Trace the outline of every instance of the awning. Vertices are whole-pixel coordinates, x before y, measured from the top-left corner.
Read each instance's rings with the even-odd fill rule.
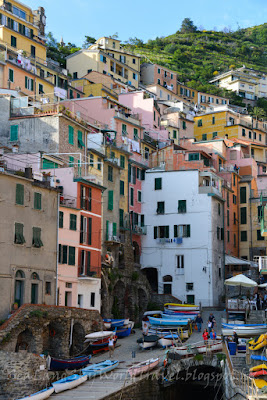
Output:
[[[228,255],[225,255],[225,265],[246,265],[252,267],[258,268],[258,264],[254,262],[242,259],[240,259],[236,257]]]

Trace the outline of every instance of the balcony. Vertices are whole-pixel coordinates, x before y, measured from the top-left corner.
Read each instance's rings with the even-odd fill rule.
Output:
[[[132,229],[132,233],[134,234],[141,235],[146,235],[147,233],[147,226],[143,226],[143,227],[136,225],[134,225]]]
[[[70,196],[64,196],[63,194],[61,195],[60,196],[60,205],[71,208],[76,208],[77,206],[77,198]]]
[[[115,114],[115,117],[119,118],[131,123],[140,125],[140,121],[139,114],[134,114],[126,113],[119,111],[118,110]]]
[[[212,172],[206,171],[204,171],[199,173],[199,193],[202,194],[206,194],[209,196],[217,196],[221,198],[222,198],[222,194],[221,190],[223,179],[221,178],[217,175]]]
[[[121,241],[119,237],[114,235],[108,235],[105,242],[109,244],[118,245],[120,245]]]

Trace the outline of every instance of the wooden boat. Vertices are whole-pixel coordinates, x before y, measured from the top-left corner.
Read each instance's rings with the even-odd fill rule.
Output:
[[[89,364],[91,356],[87,355],[88,356],[84,356],[76,357],[72,359],[59,359],[52,357],[48,356],[47,359],[47,366],[50,371],[57,371],[70,370],[79,369]]]
[[[87,350],[89,354],[96,354],[103,351],[108,351],[108,349],[109,337],[98,340],[94,341],[93,341],[88,345]],[[114,337],[113,335],[114,343],[116,345],[117,338],[116,334]]]
[[[192,304],[181,304],[171,303],[168,303],[164,304],[164,307],[171,310],[180,311],[199,311],[199,306]]]
[[[83,383],[87,380],[87,375],[81,375],[75,374],[64,378],[52,383],[53,386],[55,390],[55,393],[59,393],[66,390],[72,389],[78,386]]]
[[[167,319],[151,317],[148,317],[150,325],[163,326],[161,325],[166,326],[183,326],[187,325],[190,320],[191,319]]]
[[[164,348],[167,347],[174,345],[176,345],[180,340],[180,336],[176,334],[170,334],[162,337],[158,340],[158,344]]]
[[[182,311],[176,310],[177,311],[173,310],[170,310],[172,309],[165,308],[164,310],[164,314],[171,315],[179,315],[179,316],[181,315],[191,317],[191,316],[193,317],[197,316],[199,312],[197,311],[192,311],[180,310]]]
[[[55,389],[53,388],[55,387],[50,387],[46,389],[44,389],[42,390],[30,395],[23,398],[17,399],[20,400],[43,400],[49,398],[51,394],[53,394]]]
[[[109,323],[111,324],[111,328],[120,327],[128,323],[129,323],[129,319],[103,319],[104,323]]]
[[[147,335],[142,338],[138,339],[137,342],[142,349],[148,349],[156,346],[159,338],[157,335]]]
[[[127,327],[125,328],[120,328],[116,330],[116,336],[119,338],[128,337],[131,333],[132,329],[131,327]]]
[[[154,358],[150,359],[132,366],[128,369],[128,373],[129,373],[131,377],[146,373],[152,370],[157,367],[160,361],[160,358],[158,358],[152,359]]]
[[[160,326],[162,327],[151,326],[148,331],[148,335],[156,335],[160,337],[161,338],[172,333],[173,334],[177,334],[185,339],[186,339],[190,336],[188,336],[188,331],[183,329],[180,326],[177,330],[177,327],[166,327]]]
[[[85,338],[86,339],[85,342],[94,341],[110,337],[110,336],[115,333],[112,331],[97,331],[99,332],[94,332],[86,335]]]
[[[233,331],[235,330],[238,336],[243,337],[248,337],[260,335],[267,332],[267,324],[240,324],[236,325],[232,324],[224,324],[223,322],[222,327],[222,334],[225,336],[229,336],[233,335]]]
[[[161,317],[161,318],[166,319],[185,320],[184,319],[188,320],[192,320],[196,317],[194,315],[192,316],[193,315],[176,314],[169,314],[163,313]]]
[[[91,365],[83,369],[82,368],[82,373],[86,375],[87,375],[88,379],[90,379],[94,377],[99,376],[105,373],[109,372],[118,367],[119,363],[119,361],[115,361],[107,360],[102,362]]]
[[[204,342],[200,342],[193,344],[189,344],[185,346],[175,347],[172,351],[181,356],[192,355],[209,352],[214,352],[222,350],[222,341],[220,340],[208,340],[207,344],[202,343]]]

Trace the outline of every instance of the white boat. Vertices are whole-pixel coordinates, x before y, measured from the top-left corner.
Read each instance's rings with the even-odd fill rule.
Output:
[[[159,338],[157,335],[147,335],[142,338],[138,339],[137,342],[142,349],[146,349],[151,348],[156,346]]]
[[[53,394],[55,389],[53,388],[55,387],[50,387],[46,389],[44,389],[33,394],[20,399],[18,400],[43,400],[49,398],[51,394]]]
[[[86,342],[99,340],[102,339],[107,338],[113,334],[115,333],[112,331],[97,331],[99,332],[95,332],[88,334],[85,336]]]
[[[178,311],[199,311],[199,306],[192,304],[181,304],[171,303],[168,303],[164,304],[164,306],[166,309]]]
[[[81,375],[75,374],[73,375],[72,375],[52,383],[56,393],[59,393],[66,390],[72,389],[78,386],[86,381],[88,377],[86,376],[88,375]]]
[[[208,340],[208,342],[206,345],[203,341],[197,343],[185,345],[183,346],[175,347],[172,351],[181,356],[189,355],[193,355],[201,353],[212,352],[218,351],[222,350],[222,341],[220,340]]]
[[[173,345],[177,345],[177,343],[181,342],[179,335],[175,334],[171,334],[164,336],[159,339],[158,342],[159,345],[165,348]]]
[[[146,373],[157,367],[160,361],[160,358],[156,358],[154,359],[150,359],[132,366],[128,369],[128,373],[129,373],[131,377],[140,375],[141,374]]]
[[[111,327],[111,322],[104,322],[104,326],[106,329],[110,329]]]
[[[223,322],[222,327],[222,335],[225,336],[232,336],[233,334],[234,329],[239,337],[252,337],[257,336],[263,334],[267,332],[267,324],[224,324]]]

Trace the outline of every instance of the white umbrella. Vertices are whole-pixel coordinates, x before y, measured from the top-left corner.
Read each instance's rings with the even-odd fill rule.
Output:
[[[258,286],[257,283],[249,278],[242,274],[239,274],[235,276],[224,281],[225,285],[234,286],[253,287]]]
[[[267,283],[262,284],[258,285],[259,288],[267,288]]]

